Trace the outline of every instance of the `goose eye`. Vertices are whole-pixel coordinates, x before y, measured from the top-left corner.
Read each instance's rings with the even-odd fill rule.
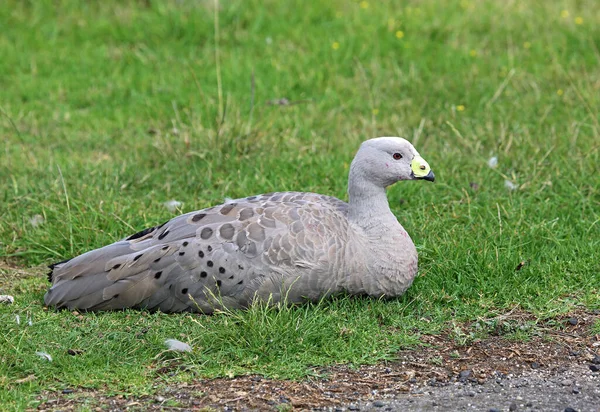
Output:
[[[394,159],[397,160],[403,159],[401,158],[403,157],[402,154],[398,153],[394,153],[393,156]]]

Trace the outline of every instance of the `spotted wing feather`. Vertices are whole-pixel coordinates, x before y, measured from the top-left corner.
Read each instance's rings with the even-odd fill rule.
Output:
[[[182,215],[158,226],[141,231],[121,241],[89,252],[52,267],[53,285],[44,298],[47,305],[88,310],[109,310],[133,307],[168,312],[195,311],[210,313],[219,308],[239,308],[247,306],[256,299],[277,301],[286,298],[294,303],[307,299],[314,300],[339,289],[338,281],[331,274],[341,272],[347,231],[347,204],[337,199],[312,193],[282,192],[234,200],[219,206]]]

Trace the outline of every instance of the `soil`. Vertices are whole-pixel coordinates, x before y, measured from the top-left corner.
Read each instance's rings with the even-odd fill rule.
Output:
[[[203,380],[160,389],[154,396],[136,398],[106,395],[81,389],[69,390],[64,393],[43,393],[38,410],[78,410],[84,407],[99,410],[205,410],[240,411],[255,410],[276,411],[299,410],[364,411],[426,410],[439,411],[469,410],[488,411],[600,411],[600,335],[592,333],[590,327],[600,319],[600,311],[581,311],[555,320],[551,326],[537,326],[533,337],[526,341],[511,340],[493,333],[484,339],[464,342],[449,334],[421,337],[425,347],[399,352],[397,361],[354,369],[346,366],[337,366],[315,370],[317,376],[327,376],[299,382],[274,380],[256,376]],[[533,318],[526,314],[510,313],[503,316],[502,322],[508,319],[522,321]],[[464,331],[473,330],[467,325],[463,325]]]

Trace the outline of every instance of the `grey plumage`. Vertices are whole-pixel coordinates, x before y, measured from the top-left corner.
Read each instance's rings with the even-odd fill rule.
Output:
[[[293,303],[318,299],[335,293],[366,294],[374,296],[399,296],[409,287],[417,271],[417,253],[410,238],[391,212],[385,194],[385,188],[399,180],[434,179],[429,167],[410,143],[400,138],[386,137],[364,141],[351,166],[349,180],[349,203],[327,196],[313,193],[285,192],[264,194],[233,200],[218,206],[181,215],[161,225],[141,231],[120,241],[53,266],[50,276],[53,284],[45,296],[46,305],[81,310],[110,310],[126,308],[142,308],[167,312],[194,311],[209,313],[222,308],[244,308],[257,300],[275,302],[283,300]]]

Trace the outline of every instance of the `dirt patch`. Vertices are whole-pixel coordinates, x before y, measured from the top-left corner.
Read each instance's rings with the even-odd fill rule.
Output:
[[[46,267],[42,266],[31,268],[27,268],[20,266],[12,260],[0,260],[0,294],[14,294],[15,287],[18,283],[17,280],[23,280],[28,278],[37,277],[43,278],[48,270]]]
[[[555,375],[574,366],[587,371],[594,377],[600,373],[594,370],[600,367],[600,335],[591,333],[590,328],[600,317],[600,312],[581,311],[555,320],[546,325],[536,325],[534,337],[527,341],[511,340],[493,333],[482,339],[460,340],[473,330],[473,324],[463,326],[438,336],[424,335],[421,340],[426,346],[419,349],[400,351],[397,361],[354,369],[346,366],[337,366],[316,370],[317,374],[327,378],[309,379],[301,382],[273,380],[257,376],[204,380],[163,388],[153,396],[133,399],[122,396],[105,396],[101,393],[78,389],[75,394],[45,393],[39,398],[44,400],[38,410],[78,410],[84,405],[101,410],[200,410],[291,410],[330,409],[350,410],[369,409],[364,402],[397,397],[403,394],[419,394],[423,388],[447,387],[452,384],[482,385],[506,376],[521,376],[533,371]],[[500,329],[506,328],[506,322],[523,325],[534,318],[526,314],[510,314],[501,317]],[[379,407],[375,401],[370,406]]]

